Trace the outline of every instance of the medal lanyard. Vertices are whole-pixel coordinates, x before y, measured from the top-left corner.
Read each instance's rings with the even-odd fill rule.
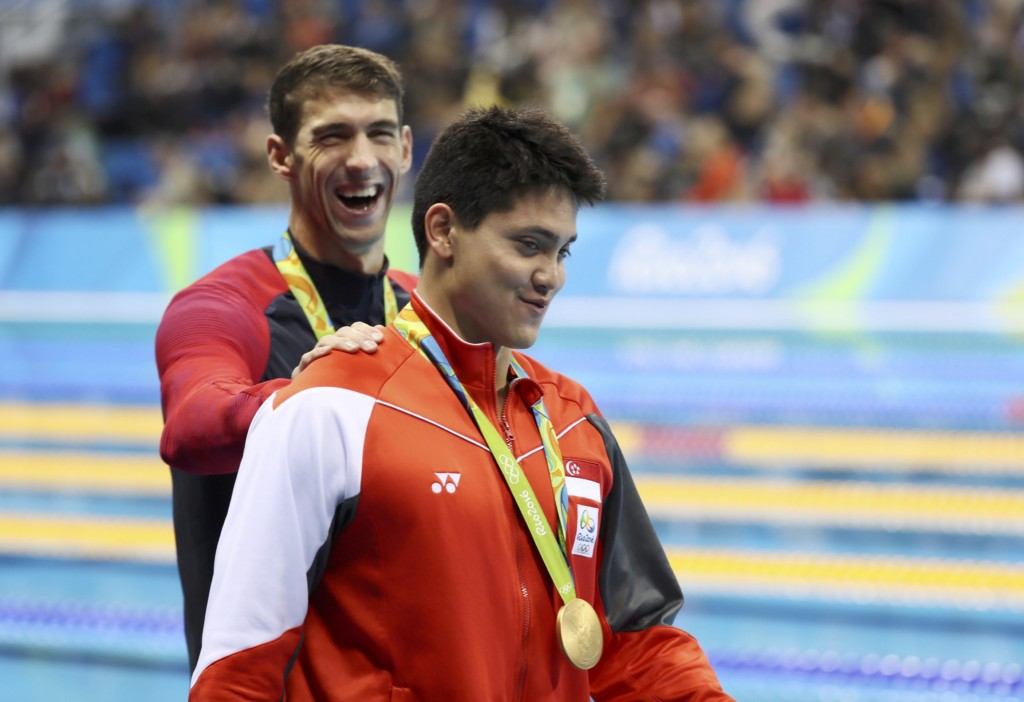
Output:
[[[541,397],[531,406],[540,434],[552,484],[559,519],[557,540],[551,529],[526,475],[495,427],[466,391],[440,347],[411,306],[407,305],[399,314],[395,321],[395,326],[409,344],[426,356],[441,374],[474,420],[485,440],[526,523],[550,576],[565,603],[576,599],[574,583],[568,563],[565,539],[568,502],[568,494],[557,437]],[[512,368],[517,377],[525,378],[529,376],[513,358]]]
[[[333,334],[336,330],[318,293],[297,252],[290,233],[286,231],[274,247],[273,256],[277,267],[303,311],[317,339]],[[389,278],[385,274],[383,284],[385,323],[390,324],[397,316],[397,303],[395,294]]]

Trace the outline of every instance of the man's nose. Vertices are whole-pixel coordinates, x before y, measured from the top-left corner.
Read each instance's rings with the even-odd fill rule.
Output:
[[[364,134],[360,133],[353,138],[351,142],[351,147],[346,160],[346,167],[351,170],[362,173],[373,169],[376,164],[376,158],[371,140]]]
[[[558,292],[564,283],[565,277],[563,264],[557,254],[542,257],[543,259],[535,270],[532,281],[535,287],[546,294],[550,292],[554,293]]]

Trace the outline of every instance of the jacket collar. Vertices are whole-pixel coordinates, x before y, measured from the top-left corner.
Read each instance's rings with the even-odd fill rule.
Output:
[[[489,343],[471,343],[464,340],[414,291],[411,297],[411,303],[416,313],[429,330],[448,360],[462,384],[475,395],[482,393],[478,400],[486,398],[492,404],[496,396],[496,364],[497,360],[495,344]]]
[[[491,343],[469,343],[464,340],[414,291],[411,295],[410,302],[420,319],[426,326],[441,348],[463,386],[473,395],[477,404],[483,407],[492,407],[497,400],[496,369],[497,358],[495,345]],[[511,391],[527,405],[532,405],[543,397],[543,389],[533,378],[520,378],[511,384]],[[520,354],[516,354],[517,361],[528,371],[530,366],[529,358]],[[502,372],[508,374],[511,370],[506,367]],[[500,413],[502,409],[495,406],[495,411]]]

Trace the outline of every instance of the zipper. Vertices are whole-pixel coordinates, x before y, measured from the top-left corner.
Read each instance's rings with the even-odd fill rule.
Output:
[[[499,422],[504,435],[504,440],[509,449],[514,452],[513,445],[515,438],[508,420],[508,409],[514,390],[514,385],[520,381],[520,378],[514,378],[510,384],[499,415]]]
[[[528,641],[531,605],[530,595],[525,580],[525,557],[523,545],[523,533],[518,527],[518,520],[516,520],[516,527],[513,532],[517,570],[519,578],[519,584],[523,607],[523,615],[519,654],[520,668],[513,699],[517,702],[522,702],[523,698],[528,670]]]
[[[528,643],[531,609],[531,600],[529,591],[526,585],[525,564],[524,534],[519,525],[519,520],[514,517],[513,522],[514,526],[513,533],[517,573],[519,580],[520,595],[522,599],[523,615],[521,630],[520,649],[519,655],[520,667],[513,698],[517,702],[521,702],[523,698],[528,670],[529,647]],[[514,378],[510,384],[498,416],[504,440],[510,451],[515,455],[514,446],[515,437],[508,419],[510,406],[514,392],[514,386],[521,378]]]

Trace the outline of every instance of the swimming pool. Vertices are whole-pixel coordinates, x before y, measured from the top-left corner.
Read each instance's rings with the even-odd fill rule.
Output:
[[[612,421],[688,600],[676,624],[698,635],[727,690],[743,702],[1024,700],[1024,446],[1022,442],[1024,357],[1017,341],[983,335],[884,334],[870,336],[556,328],[546,331],[535,355],[585,383]],[[188,691],[179,590],[173,558],[167,469],[155,454],[160,422],[150,325],[64,325],[0,324],[0,361],[10,370],[0,383],[0,671],[7,682],[0,700],[181,700]]]

